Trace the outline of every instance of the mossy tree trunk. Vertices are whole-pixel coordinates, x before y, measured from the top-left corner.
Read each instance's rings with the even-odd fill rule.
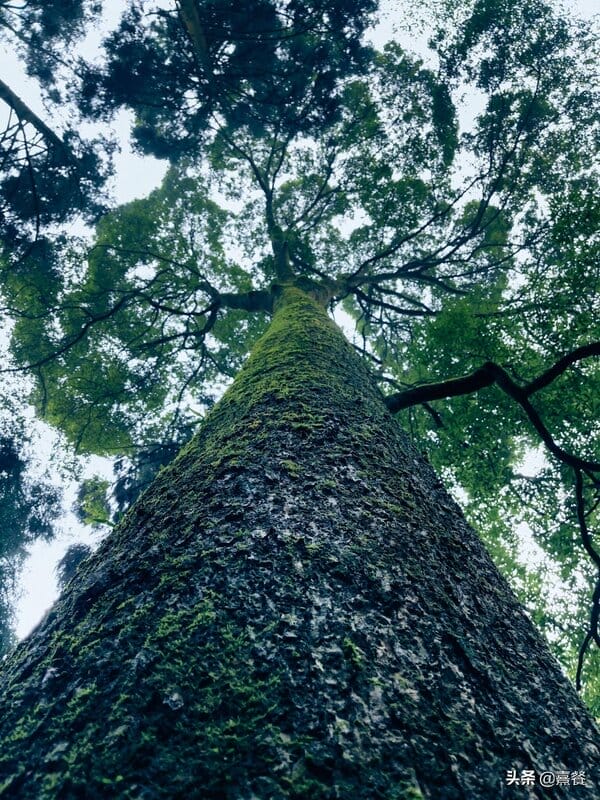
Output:
[[[66,589],[65,594],[2,671],[0,705],[0,795],[13,798],[132,798],[322,799],[555,797],[538,786],[510,788],[504,784],[507,769],[587,771],[587,785],[564,790],[579,798],[600,798],[598,733],[572,689],[461,514],[423,459],[412,449],[385,408],[366,369],[321,306],[296,288],[281,292],[272,324],[231,388],[207,418],[199,434],[132,509]]]

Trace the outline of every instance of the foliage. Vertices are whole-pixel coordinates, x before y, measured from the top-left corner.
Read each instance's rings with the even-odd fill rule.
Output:
[[[85,33],[87,24],[101,12],[101,3],[97,0],[47,0],[47,2],[30,2],[19,4],[4,2],[0,5],[0,27],[6,36],[12,36],[23,57],[28,73],[38,78],[45,87],[56,83],[57,75],[57,66],[65,63],[65,46]]]
[[[255,0],[242,6],[234,0],[196,3],[185,0],[167,10],[152,2],[133,0],[125,11],[120,26],[105,42],[108,59],[105,68],[87,67],[80,91],[83,108],[93,116],[109,114],[116,106],[125,105],[137,109],[134,137],[141,148],[159,157],[171,158],[195,151],[204,140],[212,118],[220,115],[229,133],[245,129],[260,137],[274,129],[306,134],[319,131],[336,117],[341,78],[366,60],[368,53],[359,40],[375,9],[375,0],[316,0],[280,3],[276,0]]]
[[[124,107],[134,112],[133,135],[139,150],[171,161],[164,183],[147,198],[114,210],[99,222],[92,248],[66,241],[53,267],[52,291],[31,286],[31,276],[7,276],[4,290],[17,317],[12,347],[17,358],[37,371],[36,405],[49,421],[61,428],[80,451],[120,455],[124,498],[190,436],[199,417],[238,368],[263,328],[280,286],[294,282],[333,306],[340,305],[356,320],[359,346],[385,390],[399,392],[469,374],[492,362],[517,389],[534,380],[562,356],[600,338],[598,137],[598,89],[588,76],[599,58],[592,30],[546,2],[435,4],[429,51],[419,57],[397,40],[376,51],[360,39],[375,10],[372,2],[284,2],[260,0],[246,4],[182,0],[172,8],[150,2],[130,2],[118,29],[106,39],[104,63],[82,64],[72,85],[82,113],[100,121]],[[587,597],[596,571],[585,564],[574,510],[579,503],[570,466],[550,456],[534,476],[523,461],[541,439],[523,405],[492,381],[471,394],[426,400],[399,413],[402,421],[447,480],[461,491],[469,514],[571,670],[578,660],[574,629],[581,629],[586,603],[564,607],[549,596],[549,581],[557,574],[578,598]],[[600,461],[599,362],[589,357],[576,360],[535,393],[532,404],[559,447],[591,462]],[[546,576],[525,569],[514,521],[526,523],[546,559]],[[597,529],[598,471],[589,470],[583,490],[588,528]],[[589,660],[584,677],[591,692],[598,681],[598,664]]]
[[[108,524],[110,516],[110,510],[106,501],[106,496],[109,485],[107,481],[98,476],[94,476],[81,482],[78,492],[74,510],[79,520],[84,524],[88,524],[94,529]]]
[[[60,511],[61,494],[48,469],[43,466],[35,451],[39,444],[31,425],[15,401],[4,400],[0,409],[0,421],[2,433],[0,437],[0,656],[4,655],[14,644],[13,621],[13,608],[20,571],[27,553],[28,546],[35,540],[51,538],[54,534],[53,524]]]
[[[64,117],[57,128],[49,124],[21,98],[17,85],[11,86],[0,79],[0,254],[10,263],[27,260],[36,242],[41,239],[47,249],[51,225],[71,219],[76,213],[96,217],[102,206],[100,192],[106,170],[97,148],[100,142],[86,141],[80,136],[74,120],[65,120],[62,105],[58,117]],[[21,55],[28,76],[37,82],[47,102],[56,109],[63,97],[58,82],[74,68],[67,47],[85,33],[87,22],[100,12],[100,3],[86,0],[50,0],[52,2],[0,3],[0,41],[6,48]],[[30,268],[35,269],[38,260],[34,256]]]

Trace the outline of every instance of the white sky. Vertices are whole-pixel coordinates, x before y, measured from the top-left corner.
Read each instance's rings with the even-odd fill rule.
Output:
[[[96,540],[78,524],[74,516],[70,514],[64,520],[62,533],[52,543],[38,543],[31,548],[22,579],[22,594],[17,605],[17,635],[22,638],[34,627],[58,595],[54,573],[55,565],[70,544],[84,540],[92,543]],[[122,112],[114,126],[122,142],[122,149],[116,159],[116,176],[114,191],[117,202],[122,203],[146,195],[161,182],[165,169],[165,164],[148,158],[143,158],[133,153],[127,143],[128,115]],[[13,89],[18,92],[43,119],[48,117],[34,82],[29,81],[13,55],[0,47],[0,73]],[[380,24],[373,32],[372,41],[379,46],[389,38],[397,21],[401,20],[403,3],[398,0],[385,0],[381,5]],[[580,15],[588,18],[598,13],[596,0],[566,0],[565,7],[576,9]],[[105,2],[107,27],[111,27],[117,19],[124,4],[122,0],[111,0]],[[111,478],[110,463],[105,459],[91,459],[87,474],[101,473]],[[425,45],[425,37],[415,37],[402,36],[408,47],[419,49]],[[94,34],[87,43],[87,51],[92,53],[99,40],[99,34]],[[67,492],[67,502],[69,506],[73,504],[75,489],[72,485]]]

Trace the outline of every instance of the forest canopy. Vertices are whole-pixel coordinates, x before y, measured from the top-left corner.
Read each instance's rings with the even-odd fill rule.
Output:
[[[584,661],[582,644],[599,643],[598,557],[594,542],[600,499],[600,246],[598,26],[543,0],[399,5],[399,26],[424,22],[428,48],[414,54],[405,35],[375,47],[371,31],[383,10],[372,0],[257,0],[253,2],[181,0],[171,2],[127,2],[119,25],[105,36],[101,58],[88,59],[72,45],[102,13],[99,3],[28,3],[22,11],[0,3],[0,31],[15,45],[52,105],[69,121],[58,133],[24,110],[5,89],[0,98],[9,108],[0,177],[3,311],[13,322],[11,369],[28,371],[35,379],[32,401],[41,417],[64,433],[78,453],[109,455],[116,460],[110,513],[121,514],[161,466],[168,463],[242,364],[271,314],[274,288],[292,282],[317,294],[356,328],[354,343],[371,366],[391,409],[449,486],[456,490],[467,515],[570,671],[598,703],[600,660],[592,651]],[[106,131],[123,108],[132,114],[135,149],[169,163],[164,182],[146,197],[110,209],[103,187],[114,144],[98,135],[87,143],[75,132],[82,120]],[[524,562],[523,522],[543,559],[534,570]],[[94,231],[77,237],[63,224],[83,212]]]

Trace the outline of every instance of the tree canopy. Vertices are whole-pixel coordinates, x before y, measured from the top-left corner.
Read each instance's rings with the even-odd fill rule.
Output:
[[[399,418],[447,481],[463,493],[466,511],[573,673],[592,687],[598,680],[598,657],[582,661],[581,638],[599,643],[600,590],[593,588],[600,561],[593,544],[600,488],[599,327],[600,267],[598,166],[599,120],[597,31],[544,1],[499,3],[492,0],[434,6],[427,54],[412,54],[404,39],[391,40],[378,50],[364,35],[378,13],[372,0],[288,0],[159,2],[127,2],[121,23],[105,40],[103,62],[80,63],[61,91],[86,119],[103,123],[123,107],[132,111],[137,150],[169,161],[165,182],[148,196],[111,211],[98,222],[92,244],[67,237],[53,242],[51,258],[6,273],[2,292],[15,321],[12,348],[18,363],[34,372],[36,407],[84,453],[109,454],[120,458],[117,504],[122,510],[151,473],[171,458],[226,382],[235,374],[271,314],[274,287],[292,283],[307,287],[356,321],[356,345],[371,365]],[[567,607],[548,596],[548,582],[522,564],[517,523],[526,522],[552,568],[578,600]],[[62,30],[46,31],[42,17],[34,28],[54,52],[63,45]],[[523,462],[527,453],[545,446],[542,468],[534,473]],[[54,82],[32,61],[32,71],[54,92]],[[404,6],[407,23],[419,11]],[[73,25],[86,21],[80,6]]]

